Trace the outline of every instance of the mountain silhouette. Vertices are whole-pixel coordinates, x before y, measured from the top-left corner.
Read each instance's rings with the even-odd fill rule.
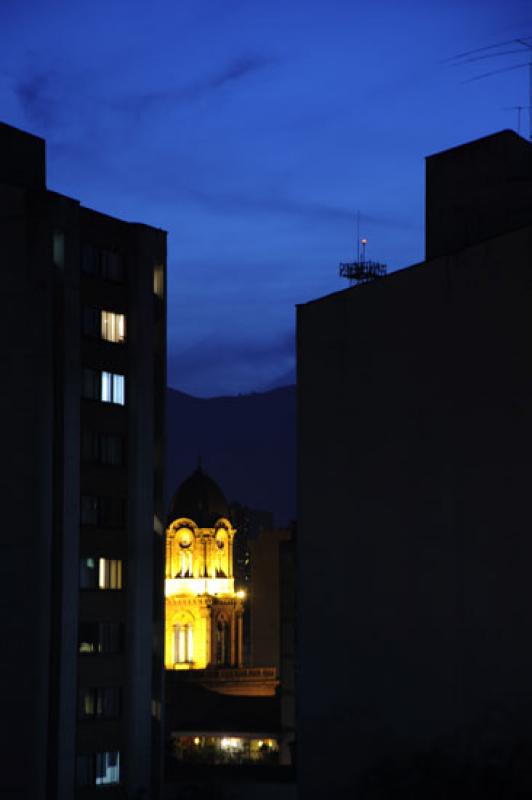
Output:
[[[166,432],[166,504],[167,508],[177,486],[194,471],[200,458],[205,471],[220,485],[229,502],[237,502],[257,510],[273,512],[276,525],[285,525],[295,518],[295,439],[296,417],[295,386],[288,386],[263,393],[204,399],[194,397],[167,387]]]

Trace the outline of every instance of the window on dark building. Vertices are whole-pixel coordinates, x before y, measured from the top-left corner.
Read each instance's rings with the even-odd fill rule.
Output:
[[[78,755],[76,765],[76,781],[79,786],[87,786],[116,784],[120,782],[120,753],[117,751],[107,751],[94,753]]]
[[[63,269],[65,265],[65,236],[63,231],[59,230],[54,230],[52,240],[52,254],[53,262],[57,268]]]
[[[118,590],[122,590],[122,561],[119,559],[115,559],[91,557],[80,558],[80,589]]]
[[[124,437],[117,434],[100,433],[95,431],[85,429],[82,433],[81,446],[81,456],[83,461],[87,463],[96,463],[108,465],[119,466],[124,463]]]
[[[126,318],[124,314],[105,310],[101,310],[100,315],[100,332],[101,338],[107,341],[115,343],[124,343],[126,338]]]
[[[81,498],[81,525],[97,526],[99,522],[99,498],[92,495],[83,495]]]
[[[83,397],[87,399],[98,400],[100,399],[101,387],[101,377],[100,372],[90,368],[85,367],[83,370],[83,376],[82,391]]]
[[[85,688],[80,688],[78,694],[78,717],[84,719],[88,718],[95,719],[107,719],[119,717],[120,711],[121,692],[119,687],[89,687]]]
[[[126,339],[126,317],[124,313],[112,311],[87,306],[83,308],[82,327],[83,335],[104,340],[109,342],[123,344]]]
[[[114,434],[100,434],[100,460],[102,464],[115,465],[115,466],[122,465],[124,461],[124,439],[122,436]]]
[[[120,374],[103,371],[101,374],[101,385],[100,398],[102,402],[123,405],[125,404],[125,377]]]
[[[106,403],[121,405],[125,405],[125,376],[121,374],[104,371],[99,371],[85,367],[83,371],[83,378],[82,393],[84,398],[88,399],[97,400]]]
[[[164,296],[164,269],[163,265],[155,265],[153,273],[153,290],[154,294],[161,298]]]
[[[115,654],[121,652],[123,644],[123,627],[121,623],[115,622],[81,622],[79,626],[79,643],[78,648],[80,654]]]
[[[125,277],[125,270],[123,257],[117,252],[99,247],[89,243],[85,243],[82,247],[81,260],[81,268],[83,273],[115,282],[123,282]]]
[[[123,526],[125,522],[125,500],[120,497],[116,497],[89,495],[82,495],[81,500],[81,525],[98,526],[105,528],[119,528]]]
[[[123,259],[121,255],[115,252],[107,250],[101,250],[100,271],[101,277],[114,281],[119,282],[123,281],[125,272]]]
[[[100,312],[97,308],[89,307],[84,307],[83,309],[82,324],[83,322],[82,330],[84,335],[96,338],[99,338],[100,334]]]
[[[81,270],[86,274],[99,275],[99,251],[94,245],[87,243],[82,245],[81,258]]]
[[[109,497],[100,497],[100,507],[99,522],[102,527],[115,528],[123,526],[125,519],[125,504],[123,498]]]

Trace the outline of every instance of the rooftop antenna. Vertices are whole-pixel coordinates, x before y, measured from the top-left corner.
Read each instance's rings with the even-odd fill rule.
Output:
[[[523,110],[527,110],[531,108],[531,106],[526,106],[517,105],[509,107],[503,107],[503,110],[517,110],[517,132],[520,136],[521,122],[521,113]]]
[[[351,262],[341,262],[339,265],[339,273],[340,277],[348,278],[350,286],[366,283],[386,274],[387,268],[385,264],[366,259],[366,247],[369,239],[360,237],[360,212],[357,212],[357,235],[356,260]]]
[[[532,37],[525,37],[505,41],[492,45],[468,51],[446,59],[446,63],[451,63],[457,66],[466,63],[476,62],[497,57],[510,55],[516,53],[522,53],[528,51],[528,61],[505,67],[479,75],[462,82],[468,83],[512,70],[528,67],[528,88],[529,102],[527,106],[513,107],[518,109],[518,129],[520,125],[520,109],[529,109],[529,140],[532,140]],[[514,45],[513,49],[499,49]]]
[[[516,41],[523,46],[528,49],[529,56],[528,61],[528,78],[529,100],[528,111],[529,109],[529,140],[532,141],[532,43],[526,39],[519,39]]]

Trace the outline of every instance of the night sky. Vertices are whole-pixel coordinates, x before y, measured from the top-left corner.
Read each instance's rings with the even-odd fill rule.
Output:
[[[375,0],[368,3],[301,0],[168,0],[164,2],[95,0],[0,0],[0,119],[48,139],[48,187],[112,215],[161,227],[168,231],[168,383],[198,397],[259,391],[294,381],[294,305],[344,287],[336,266],[354,255],[357,209],[361,214],[361,234],[369,238],[368,255],[396,269],[423,259],[424,156],[504,128],[517,128],[518,113],[510,107],[528,105],[527,53],[510,41],[532,35],[531,0]],[[445,61],[461,53],[507,41],[511,43],[477,55],[506,54],[475,61]],[[468,82],[471,78],[516,65],[503,73]],[[522,112],[521,133],[528,135],[527,111]]]

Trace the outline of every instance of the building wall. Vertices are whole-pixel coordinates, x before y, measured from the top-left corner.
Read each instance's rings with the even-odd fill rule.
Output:
[[[110,795],[157,787],[161,762],[161,732],[163,629],[163,457],[165,362],[165,294],[154,295],[154,268],[160,269],[165,282],[166,241],[164,232],[140,225],[132,225],[80,207],[78,202],[45,189],[44,141],[0,124],[1,321],[0,361],[3,371],[0,413],[4,457],[0,478],[4,515],[2,530],[2,602],[8,646],[2,677],[2,753],[12,768],[1,777],[2,797],[88,797],[101,792],[101,787],[76,789],[76,761],[79,754],[118,750],[121,754],[121,785],[105,791]],[[84,622],[121,622],[124,633],[121,653],[95,655],[79,654],[79,635]],[[126,402],[123,407],[83,397],[83,369],[87,367],[126,375]],[[80,558],[101,557],[122,560],[123,584],[119,591],[80,588]],[[104,309],[127,314],[126,344],[110,343],[86,333],[84,321],[86,308]],[[80,689],[116,687],[121,691],[120,711],[111,719],[80,719],[78,703]],[[123,525],[84,524],[80,516],[83,496],[122,498],[127,512]],[[83,248],[88,244],[121,254],[127,269],[123,281],[83,272]],[[120,466],[87,459],[82,446],[86,432],[121,435],[126,456]]]
[[[30,241],[26,234],[31,218],[31,210],[23,187],[7,185],[0,179],[0,213],[1,217],[0,256],[1,271],[0,296],[3,311],[0,315],[2,388],[0,392],[0,437],[2,444],[2,465],[0,481],[2,505],[0,576],[0,616],[4,638],[0,668],[0,744],[3,765],[10,765],[0,775],[0,790],[3,797],[45,797],[47,775],[46,753],[48,732],[52,587],[53,436],[54,432],[53,396],[53,275],[39,270],[38,242]],[[26,156],[31,162],[31,147]],[[30,765],[27,753],[33,753]]]
[[[280,546],[291,539],[291,531],[287,529],[267,529],[261,531],[257,538],[248,542],[250,552],[251,568],[250,616],[251,620],[251,666],[274,666],[278,675],[280,671],[281,625],[280,610],[281,596]]]
[[[430,156],[426,160],[426,258],[430,259],[458,251],[482,241],[529,225],[532,202],[532,163],[530,143],[511,130],[506,130]]]
[[[532,443],[532,314],[532,228],[526,228],[299,307],[298,314],[299,508],[298,566],[299,762],[303,796],[313,797],[354,786],[361,774],[387,756],[423,750],[448,737],[464,736],[492,714],[513,720],[532,711],[532,645],[529,635],[531,537],[529,492]]]

